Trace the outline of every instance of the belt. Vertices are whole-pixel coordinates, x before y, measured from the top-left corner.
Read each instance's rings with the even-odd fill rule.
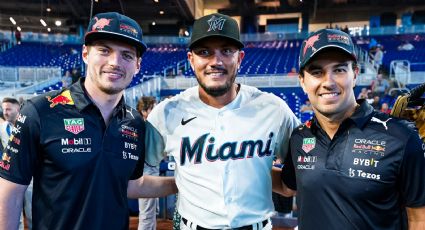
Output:
[[[233,230],[254,230],[253,225],[256,225],[254,224],[250,225],[248,225],[240,227],[234,228],[231,229]],[[205,228],[200,226],[196,226],[195,230],[215,230],[217,229],[213,229]],[[265,220],[261,222],[262,226],[263,227],[267,225],[268,223],[268,219]],[[188,221],[186,218],[182,217],[182,220],[185,225],[187,225]]]

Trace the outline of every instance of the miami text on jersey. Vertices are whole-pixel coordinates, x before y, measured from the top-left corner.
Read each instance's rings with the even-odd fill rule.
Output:
[[[227,142],[215,149],[215,137],[211,136],[208,139],[208,143],[205,149],[205,153],[204,154],[207,160],[213,162],[217,160],[225,161],[230,159],[234,160],[246,158],[253,158],[255,150],[260,158],[261,157],[268,156],[272,155],[272,150],[270,149],[273,136],[275,135],[271,131],[268,139],[264,147],[263,140],[247,140],[240,142]],[[210,133],[207,133],[200,136],[192,146],[189,137],[182,137],[180,157],[181,156],[180,164],[183,165],[186,163],[186,156],[190,162],[195,157],[194,163],[197,164],[202,163],[202,157],[206,140]],[[239,149],[239,152],[236,151]]]

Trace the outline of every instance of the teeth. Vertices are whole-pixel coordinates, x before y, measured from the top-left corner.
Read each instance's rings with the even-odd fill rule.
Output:
[[[320,95],[325,98],[330,98],[334,97],[338,95],[338,93],[328,93]]]
[[[117,76],[121,76],[121,74],[117,73],[112,73],[108,72],[110,73],[107,72],[107,74]]]
[[[209,75],[214,76],[220,76],[224,74],[220,72],[221,73],[209,73]]]

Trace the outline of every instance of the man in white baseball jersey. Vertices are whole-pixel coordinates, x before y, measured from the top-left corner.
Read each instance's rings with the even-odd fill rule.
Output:
[[[239,30],[236,20],[221,14],[212,14],[196,20],[193,27],[193,32],[189,46],[188,58],[196,76],[199,85],[188,89],[176,96],[157,105],[148,117],[150,133],[146,135],[151,139],[147,144],[150,150],[146,160],[151,165],[158,164],[163,157],[163,152],[174,157],[177,164],[175,174],[179,193],[178,210],[182,217],[180,225],[180,229],[272,229],[270,218],[274,213],[272,198],[272,162],[274,157],[285,154],[291,132],[300,123],[284,101],[275,96],[252,87],[234,83],[237,72],[244,57],[243,45],[239,37]],[[279,173],[276,182],[280,184]]]

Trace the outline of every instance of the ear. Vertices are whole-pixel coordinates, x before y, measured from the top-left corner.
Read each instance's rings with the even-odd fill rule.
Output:
[[[238,68],[239,70],[239,66],[240,66],[243,59],[245,55],[245,52],[242,50],[239,51],[238,62]]]
[[[194,68],[193,64],[194,60],[193,61],[194,57],[193,54],[190,50],[188,53],[187,51],[187,57],[190,63],[192,69],[194,72]]]
[[[304,92],[305,93],[306,93],[304,80],[305,76],[303,77],[302,78],[301,74],[299,74],[298,77],[300,85],[302,88]]]
[[[140,57],[139,57],[136,62],[136,69],[134,75],[135,75],[140,71],[141,67],[142,58]]]
[[[353,83],[353,87],[356,86],[357,77],[359,74],[360,70],[358,66],[356,66],[353,71],[354,72]]]
[[[83,45],[82,54],[82,58],[85,64],[87,65],[88,63],[88,59],[89,47],[88,47],[85,45]]]

